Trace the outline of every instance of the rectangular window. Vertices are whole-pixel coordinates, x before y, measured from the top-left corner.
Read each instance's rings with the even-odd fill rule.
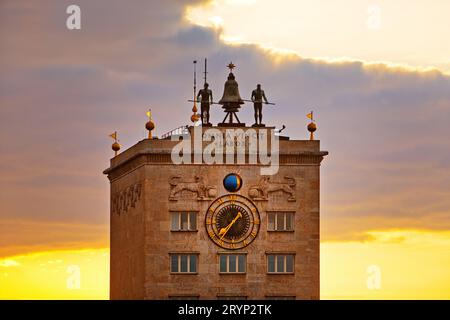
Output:
[[[190,230],[197,230],[197,213],[195,212],[190,212],[189,215],[189,226]]]
[[[270,273],[294,273],[294,255],[292,254],[268,254],[267,257],[267,272]]]
[[[171,230],[174,231],[196,231],[197,229],[197,213],[195,212],[172,212],[171,215]]]
[[[196,254],[172,254],[171,253],[170,258],[171,264],[170,262],[171,267],[170,269],[171,273],[196,273],[197,271],[197,265],[198,255]]]
[[[267,260],[268,258],[268,272],[270,273],[274,273],[275,271],[275,255],[268,255]]]
[[[235,255],[228,255],[228,272],[233,273],[235,273],[237,268],[237,256]]]
[[[279,212],[280,213],[276,213],[275,222],[277,232],[278,231],[282,231],[286,230],[285,225],[285,213]]]
[[[181,219],[180,229],[183,230],[189,230],[188,215],[189,214],[185,212],[181,212],[183,213],[180,213]]]
[[[238,255],[238,272],[241,273],[245,273],[246,267],[246,256],[244,255]]]
[[[246,255],[244,254],[221,254],[219,257],[219,263],[220,273],[245,273],[246,271]]]
[[[293,231],[293,225],[294,213],[292,212],[268,212],[268,230],[271,231]]]
[[[197,255],[190,255],[189,262],[189,272],[191,272],[196,273],[197,271]]]
[[[275,230],[275,214],[273,213],[268,213],[268,230]]]
[[[188,255],[181,255],[179,256],[180,262],[180,272],[185,273],[189,272],[188,271]]]
[[[179,272],[178,264],[178,260],[179,256],[177,255],[171,255],[171,272],[177,273],[178,272]]]
[[[293,273],[294,263],[294,259],[293,255],[286,255],[285,258],[285,264],[286,272],[289,273]]]
[[[225,255],[220,255],[220,272],[226,272],[227,268],[227,256]]]
[[[171,230],[179,230],[179,213],[177,213],[173,212],[172,214],[171,212]]]

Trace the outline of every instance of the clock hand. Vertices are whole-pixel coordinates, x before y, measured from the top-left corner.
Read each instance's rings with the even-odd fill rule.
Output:
[[[232,221],[227,227],[223,228],[219,231],[219,236],[221,236],[220,240],[222,240],[229,230],[233,225],[237,219],[238,215],[237,217],[235,217]]]
[[[225,235],[226,235],[229,230],[234,224],[237,220],[238,219],[242,217],[241,211],[240,213],[239,211],[237,215],[226,228],[221,228],[219,232],[219,236],[221,235],[220,241],[221,240],[222,240]]]
[[[219,235],[225,234],[232,226],[238,218],[242,216],[240,212],[238,212],[238,214],[227,227],[223,228],[221,228],[220,232],[219,230]]]

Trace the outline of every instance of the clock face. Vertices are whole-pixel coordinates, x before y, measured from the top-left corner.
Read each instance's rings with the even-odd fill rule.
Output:
[[[255,205],[248,199],[239,195],[225,195],[215,200],[210,206],[205,217],[205,224],[208,235],[214,243],[223,248],[228,249],[239,249],[247,246],[255,239],[259,231],[260,225],[260,218],[259,213]]]

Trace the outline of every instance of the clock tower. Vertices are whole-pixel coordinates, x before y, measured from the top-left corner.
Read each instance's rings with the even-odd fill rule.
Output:
[[[319,208],[320,164],[327,151],[320,151],[320,142],[313,139],[312,133],[316,130],[316,124],[307,126],[311,134],[310,140],[295,140],[283,136],[274,128],[259,124],[249,127],[239,121],[236,113],[245,102],[240,97],[234,75],[230,72],[221,101],[228,120],[214,126],[208,122],[203,125],[186,126],[158,138],[150,133],[155,127],[149,116],[149,136],[111,159],[110,167],[104,171],[110,182],[110,247],[110,299],[320,299],[319,280],[320,212]],[[275,163],[276,169],[264,171]],[[200,117],[192,116],[193,121],[199,122]],[[115,144],[115,152],[121,147]],[[234,88],[227,88],[227,83]]]

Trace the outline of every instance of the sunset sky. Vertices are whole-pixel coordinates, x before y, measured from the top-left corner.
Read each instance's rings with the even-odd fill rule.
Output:
[[[256,83],[261,83],[269,99],[277,103],[275,108],[265,110],[265,122],[278,126],[286,125],[285,133],[294,139],[307,139],[305,113],[314,110],[322,149],[330,152],[321,165],[321,298],[326,299],[450,299],[450,41],[450,0],[338,1],[269,0],[165,1],[76,0],[34,1],[1,0],[0,6],[0,299],[104,299],[108,298],[109,230],[109,182],[102,173],[112,156],[110,133],[117,130],[124,150],[145,137],[145,111],[151,106],[159,135],[189,122],[191,105],[186,101],[192,97],[192,60],[209,58],[209,82],[215,98],[220,98],[227,73],[226,66],[232,60],[241,95],[248,99]],[[79,4],[82,14],[82,30],[68,30],[66,9],[69,4]],[[369,289],[367,284],[373,265],[381,271],[381,288]],[[80,288],[73,288],[69,284],[77,269],[80,276]],[[252,119],[253,108],[245,106],[239,118]],[[222,120],[220,109],[212,110],[213,123]]]

